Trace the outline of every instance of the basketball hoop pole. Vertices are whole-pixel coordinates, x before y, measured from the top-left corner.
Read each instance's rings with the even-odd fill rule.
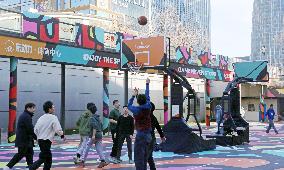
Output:
[[[128,70],[125,70],[124,73],[124,105],[127,105],[128,103]]]

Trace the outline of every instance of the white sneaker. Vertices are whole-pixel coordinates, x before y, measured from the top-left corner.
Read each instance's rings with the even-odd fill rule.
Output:
[[[6,167],[3,168],[3,170],[13,170],[11,169],[10,168],[6,166]]]

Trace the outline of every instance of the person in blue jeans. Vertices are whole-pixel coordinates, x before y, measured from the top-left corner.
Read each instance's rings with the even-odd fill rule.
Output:
[[[138,90],[135,88],[133,92],[133,94],[128,104],[128,108],[133,114],[135,121],[135,128],[137,132],[134,144],[134,159],[136,170],[147,170],[147,162],[149,155],[149,149],[151,142],[152,139],[151,134],[151,108],[149,92],[149,86],[150,80],[151,79],[147,78],[146,83],[146,89],[145,94],[138,94]],[[137,100],[138,106],[133,106],[133,102],[136,96],[137,96]]]
[[[269,109],[267,110],[266,115],[268,116],[269,124],[268,129],[267,127],[266,133],[270,133],[269,132],[271,128],[272,127],[277,135],[278,133],[278,132],[274,125],[274,121],[272,120],[274,120],[275,112],[273,108],[273,104],[271,104]]]

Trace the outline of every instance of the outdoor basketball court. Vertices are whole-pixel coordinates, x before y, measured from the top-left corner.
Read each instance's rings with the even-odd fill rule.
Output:
[[[258,123],[250,123],[250,144],[231,147],[222,147],[218,146],[215,150],[202,152],[191,154],[184,154],[180,155],[169,152],[155,152],[154,155],[158,170],[171,170],[169,169],[178,170],[205,170],[209,169],[213,170],[218,169],[246,169],[244,168],[253,169],[271,169],[284,170],[284,164],[283,160],[284,156],[284,124],[276,124],[277,129],[280,129],[279,134],[275,135],[273,131],[269,134],[264,133],[266,124]],[[66,169],[83,169],[75,166],[73,163],[72,158],[76,150],[76,147],[79,141],[79,136],[76,135],[68,136],[68,143],[55,143],[52,148],[53,156],[53,169],[61,170]],[[1,143],[0,148],[0,168],[3,168],[16,151],[14,144]],[[126,144],[123,148],[122,159],[124,160],[123,164],[110,164],[103,169],[117,169],[122,170],[131,169],[135,169],[133,163],[132,165],[128,164],[126,149]],[[89,160],[85,169],[96,169],[98,156],[94,150],[92,150],[89,156]],[[109,155],[111,150],[111,137],[105,137],[104,140],[106,155]],[[26,166],[23,160],[18,164],[13,169],[22,169]],[[37,159],[39,150],[36,146],[35,151],[34,159]],[[209,130],[204,131],[205,134],[214,133],[214,129]],[[3,140],[6,136],[2,136]]]

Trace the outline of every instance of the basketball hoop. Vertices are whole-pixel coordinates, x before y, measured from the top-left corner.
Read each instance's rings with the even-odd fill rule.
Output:
[[[140,73],[140,69],[142,69],[144,64],[139,62],[128,62],[127,64],[129,68],[129,71],[134,73],[137,74],[135,73]]]

